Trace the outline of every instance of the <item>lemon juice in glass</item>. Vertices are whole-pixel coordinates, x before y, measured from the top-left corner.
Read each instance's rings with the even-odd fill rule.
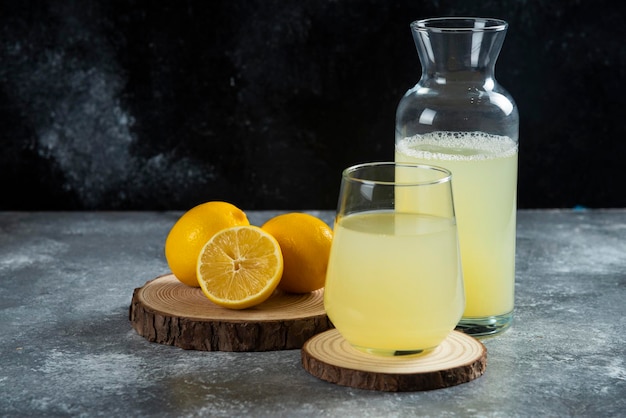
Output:
[[[464,310],[464,292],[452,196],[450,171],[432,166],[382,162],[357,165],[343,171],[342,180],[325,286],[324,305],[328,316],[343,338],[357,349],[379,355],[411,355],[430,351],[442,342],[456,326]]]

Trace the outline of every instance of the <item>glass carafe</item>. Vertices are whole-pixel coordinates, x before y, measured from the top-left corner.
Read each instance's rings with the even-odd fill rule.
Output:
[[[397,108],[395,138],[395,159],[399,162],[417,162],[442,166],[451,171],[466,296],[466,309],[457,328],[471,335],[485,335],[497,333],[509,327],[512,321],[514,305],[517,169],[519,117],[517,107],[512,97],[494,78],[494,68],[508,28],[507,22],[498,19],[482,18],[449,18],[445,17],[415,21],[410,25],[422,67],[420,81],[402,97]]]

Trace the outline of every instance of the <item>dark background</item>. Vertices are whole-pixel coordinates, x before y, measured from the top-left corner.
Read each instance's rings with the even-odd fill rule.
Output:
[[[626,207],[624,160],[626,153],[626,32],[624,3],[611,1],[520,0],[450,1],[390,0],[144,1],[0,1],[0,210],[143,210],[186,209],[206,200],[227,200],[245,209],[334,209],[342,168],[358,162],[393,159],[395,108],[403,93],[418,81],[421,69],[409,28],[412,20],[445,15],[495,17],[509,21],[509,30],[496,67],[496,79],[515,97],[520,113],[519,207]]]

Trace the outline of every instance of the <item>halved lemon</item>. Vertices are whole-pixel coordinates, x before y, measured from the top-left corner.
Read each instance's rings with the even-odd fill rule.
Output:
[[[243,309],[257,305],[268,299],[272,294],[280,281],[283,270],[283,258],[279,244],[273,236],[256,226],[249,225],[226,228],[215,234],[202,248],[198,257],[197,266],[197,278],[203,292],[209,300],[220,306],[233,309]]]

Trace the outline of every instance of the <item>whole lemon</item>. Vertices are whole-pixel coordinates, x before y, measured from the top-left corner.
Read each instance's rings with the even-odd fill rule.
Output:
[[[171,228],[165,242],[165,256],[172,273],[184,284],[195,287],[199,287],[196,272],[198,257],[202,248],[215,234],[223,229],[235,226],[250,225],[245,213],[233,204],[221,201],[210,201],[198,205],[184,213]]]
[[[292,212],[273,217],[262,225],[262,229],[271,234],[279,243],[283,257],[284,266],[282,277],[277,287],[289,293],[308,293],[324,287],[325,279],[333,233],[331,228],[322,220],[312,215],[298,212]]]

